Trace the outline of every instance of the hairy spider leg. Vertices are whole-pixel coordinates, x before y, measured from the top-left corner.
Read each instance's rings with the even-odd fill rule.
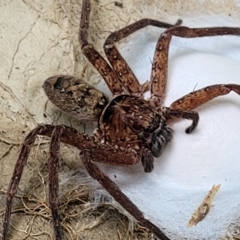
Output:
[[[217,97],[222,95],[226,95],[232,91],[233,91],[239,95],[240,95],[240,85],[234,84],[215,84],[217,85],[212,85],[192,92],[188,94],[173,102],[170,107],[173,109],[177,109],[185,111],[194,109],[203,104]]]
[[[27,135],[20,152],[19,157],[16,163],[9,187],[7,192],[6,205],[3,226],[3,240],[7,240],[7,236],[12,207],[13,199],[17,191],[21,177],[32,147],[38,135],[51,137],[50,148],[50,156],[48,161],[49,171],[49,202],[52,213],[55,236],[56,240],[62,240],[61,222],[58,207],[58,194],[59,182],[58,178],[60,142],[64,142],[82,150],[81,154],[83,163],[90,175],[100,183],[115,199],[118,202],[144,226],[148,228],[158,237],[164,240],[169,240],[169,238],[156,226],[147,219],[145,218],[143,214],[131,200],[123,193],[121,191],[118,186],[99,169],[94,163],[94,161],[101,162],[105,162],[111,164],[123,164],[128,165],[135,164],[141,157],[127,151],[123,151],[120,153],[113,153],[113,149],[108,146],[102,146],[104,149],[99,148],[93,138],[80,133],[73,128],[61,125],[57,126],[49,125],[40,125],[34,129]],[[117,158],[121,162],[115,162]],[[126,163],[125,159],[131,160]],[[106,160],[106,156],[108,156],[107,162]]]
[[[89,148],[93,147],[94,143],[88,140],[89,138],[87,135],[81,134],[73,128],[65,126],[40,125],[29,133],[25,139],[23,144],[17,161],[14,169],[10,184],[9,185],[6,196],[6,204],[4,217],[3,224],[3,229],[2,240],[7,240],[7,236],[9,227],[9,223],[11,214],[13,199],[16,194],[23,171],[30,153],[30,151],[38,135],[48,136],[49,137],[53,136],[51,142],[49,164],[49,192],[49,200],[52,211],[54,227],[57,240],[61,240],[61,232],[60,223],[58,215],[58,180],[56,175],[58,168],[58,161],[59,147],[58,138],[60,137],[62,142],[70,144],[80,149]]]
[[[116,95],[124,93],[124,89],[122,84],[114,70],[111,67],[107,62],[97,51],[94,47],[93,45],[88,42],[88,34],[89,22],[91,7],[90,1],[88,0],[83,0],[82,5],[79,34],[79,41],[81,45],[81,48],[83,53],[91,63],[98,71],[101,75],[105,81],[113,95]]]
[[[169,47],[172,36],[176,36],[186,38],[191,38],[213,36],[227,35],[231,35],[240,36],[240,28],[230,27],[199,28],[190,28],[178,26],[166,30],[159,38],[156,46],[153,60],[152,69],[150,80],[151,84],[151,96],[150,101],[157,109],[161,109],[164,100],[164,96],[166,89],[168,66],[168,61]],[[234,84],[226,85],[216,85],[208,87],[192,93],[178,100],[171,105],[171,107],[184,110],[188,110],[193,109],[198,106],[208,101],[217,96],[227,94],[229,89],[239,93],[239,85]],[[193,100],[194,103],[191,107],[191,102]],[[192,99],[196,97],[196,101]],[[185,105],[189,105],[188,107]],[[183,108],[179,107],[182,106]]]
[[[144,92],[149,91],[149,81],[148,81],[142,85],[139,82],[137,78],[127,63],[121,55],[117,48],[116,49],[115,43],[127,37],[133,33],[143,28],[148,26],[152,26],[162,28],[168,28],[179,25],[181,24],[181,20],[178,20],[175,25],[172,25],[164,22],[146,18],[147,19],[142,19],[121,29],[110,34],[106,40],[104,44],[104,50],[107,57],[113,68],[118,75],[119,78],[123,84],[128,93],[136,95],[142,97]]]
[[[123,206],[128,212],[134,216],[137,221],[138,221],[145,227],[152,231],[156,236],[157,237],[162,240],[170,240],[159,228],[150,221],[146,219],[144,215],[138,208],[120,189],[116,184],[97,167],[98,166],[94,164],[94,161],[91,154],[88,150],[82,152],[84,165],[90,175],[95,179],[113,196],[115,200]],[[115,158],[112,160],[116,159],[116,156],[112,156]]]
[[[105,42],[104,47],[105,53],[112,67],[108,64],[106,60],[97,52],[93,45],[88,42],[88,34],[89,22],[91,7],[89,0],[83,0],[82,7],[82,11],[80,23],[79,40],[81,44],[82,51],[87,58],[98,71],[101,75],[105,81],[111,91],[114,95],[118,95],[124,92],[124,90],[131,94],[142,95],[142,93],[149,90],[149,82],[144,83],[146,84],[141,85],[131,69],[121,55],[115,46],[114,43],[128,36],[134,32],[149,25],[164,28],[169,28],[181,24],[180,20],[174,25],[150,19],[143,19],[127,26],[122,29],[111,34],[110,35]]]

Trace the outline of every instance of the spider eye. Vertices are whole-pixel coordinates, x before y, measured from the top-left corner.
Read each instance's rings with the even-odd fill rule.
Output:
[[[171,140],[172,136],[172,130],[166,125],[164,125],[163,128],[160,129],[160,131],[154,133],[152,137],[151,142],[150,148],[152,153],[154,157],[159,157],[164,149],[167,143]]]

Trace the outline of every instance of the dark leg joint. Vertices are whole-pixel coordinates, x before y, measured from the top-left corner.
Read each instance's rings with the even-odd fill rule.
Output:
[[[196,112],[192,111],[190,112],[184,112],[183,116],[182,117],[187,119],[191,119],[193,121],[192,124],[184,131],[188,134],[190,133],[197,127],[199,119],[199,114]]]
[[[167,119],[176,118],[180,118],[192,120],[192,124],[187,128],[186,128],[185,132],[188,134],[192,132],[197,126],[199,121],[199,114],[197,112],[193,111],[184,111],[176,109],[167,108],[163,108],[164,117]]]

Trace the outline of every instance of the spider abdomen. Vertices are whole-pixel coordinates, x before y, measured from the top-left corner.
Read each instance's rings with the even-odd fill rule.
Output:
[[[108,102],[108,99],[106,95],[87,83],[81,79],[77,78],[73,76],[65,75],[58,75],[49,78],[43,83],[43,88],[50,101],[55,105],[65,112],[69,114],[78,120],[82,122],[91,120],[96,121],[99,117],[102,111]]]

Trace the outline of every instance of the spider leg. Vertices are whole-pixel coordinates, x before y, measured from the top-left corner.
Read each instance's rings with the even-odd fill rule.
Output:
[[[213,85],[194,91],[173,102],[170,107],[177,110],[188,111],[194,109],[203,104],[217,97],[222,95],[226,95],[232,91],[233,91],[239,95],[240,95],[240,85],[234,84],[220,84],[216,85]]]
[[[56,240],[62,240],[62,234],[60,218],[58,207],[59,202],[58,201],[59,182],[58,178],[59,162],[60,140],[64,127],[65,126],[63,126],[58,125],[54,130],[52,134],[50,145],[50,155],[48,164],[49,168],[49,203],[52,214],[52,218]]]
[[[141,150],[141,154],[137,154],[130,151],[128,152],[120,150],[119,148],[115,149],[114,147],[109,147],[104,145],[100,145],[102,146],[98,148],[95,147],[94,150],[88,150],[91,151],[91,159],[92,159],[97,162],[105,163],[111,165],[123,166],[127,166],[135,164],[140,161],[140,155],[141,155],[141,161],[145,172],[150,172],[153,170],[154,164],[154,159],[151,153],[148,148],[144,148]],[[117,153],[118,157],[116,159],[116,155]],[[103,157],[98,157],[100,156],[105,156]]]
[[[96,68],[103,78],[111,91],[113,95],[117,95],[123,93],[124,89],[122,84],[118,77],[118,76],[115,72],[107,62],[96,50],[92,44],[89,44],[88,39],[89,17],[90,15],[91,5],[89,0],[83,0],[82,5],[80,24],[79,36],[79,40],[81,45],[81,48],[83,53],[95,68]]]
[[[192,120],[192,124],[186,129],[186,133],[190,133],[197,127],[199,119],[199,115],[198,113],[194,111],[190,111],[189,109],[181,109],[176,108],[176,110],[171,104],[171,108],[163,107],[162,109],[164,117],[168,120],[168,119],[175,118],[182,118]]]
[[[67,143],[80,149],[91,148],[95,145],[91,138],[85,135],[81,134],[74,129],[70,127],[64,126],[60,126],[55,130],[56,127],[52,125],[39,125],[29,133],[25,139],[22,147],[12,175],[11,181],[8,188],[6,196],[6,202],[4,218],[3,223],[3,229],[2,240],[7,240],[7,236],[9,225],[11,213],[13,199],[17,191],[18,187],[23,171],[24,166],[26,165],[29,154],[37,136],[40,135],[51,137],[52,135],[51,148],[51,156],[53,163],[49,163],[50,173],[50,179],[49,184],[51,184],[51,179],[55,180],[56,177],[55,172],[53,168],[57,166],[56,160],[58,152],[59,143],[58,142],[60,137],[61,142]],[[51,190],[50,195],[50,205],[55,206],[56,193],[55,193],[57,186],[55,181],[54,185],[50,186]],[[57,219],[57,213],[54,207],[53,213],[53,219]],[[61,226],[56,224],[54,224],[55,229]],[[60,235],[60,230],[58,232]],[[53,165],[56,164],[56,166]]]
[[[168,28],[182,24],[179,19],[174,26],[170,24],[154,20],[149,19],[145,19],[141,20],[122,29],[111,34],[107,39],[104,45],[104,49],[109,61],[112,65],[113,69],[107,62],[96,50],[93,45],[88,43],[88,37],[89,19],[91,7],[89,0],[83,0],[79,34],[79,39],[83,53],[98,71],[104,79],[109,88],[114,95],[120,94],[124,92],[124,87],[130,93],[134,93],[142,95],[142,93],[149,90],[149,82],[147,82],[141,86],[136,77],[130,68],[120,54],[114,45],[115,42],[118,41],[136,31],[142,28],[150,25],[158,27]]]
[[[93,151],[85,150],[81,153],[82,157],[82,160],[84,165],[91,177],[97,180],[114,198],[119,204],[123,207],[138,221],[144,226],[151,230],[159,239],[165,240],[169,240],[169,238],[156,226],[147,219],[145,218],[143,214],[138,208],[120,189],[114,182],[99,169],[97,165],[94,164],[94,160],[98,161],[100,155],[98,155],[98,159],[94,159],[91,153],[93,153],[95,149]],[[119,156],[113,155],[112,163],[113,162],[114,162],[116,158],[120,157]]]
[[[26,164],[31,149],[33,145],[38,134],[42,132],[44,130],[44,126],[38,126],[28,134],[24,142],[16,164],[15,167],[7,192],[6,200],[5,213],[3,223],[3,233],[2,238],[3,240],[7,240],[7,236],[9,225],[9,224],[11,213],[13,199],[17,191],[18,187],[23,171],[23,169]]]
[[[168,57],[169,47],[172,36],[176,36],[186,38],[190,38],[210,36],[229,35],[233,35],[240,36],[240,28],[228,27],[203,28],[190,28],[178,26],[179,27],[174,27],[166,30],[160,37],[157,43],[155,50],[152,67],[151,78],[150,77],[151,85],[151,96],[150,100],[155,107],[159,109],[162,105],[164,98],[165,91],[167,79],[168,63]]]
[[[120,53],[116,48],[115,43],[127,37],[131,34],[145,27],[149,26],[153,26],[161,28],[168,28],[179,25],[181,24],[181,20],[178,20],[175,25],[173,25],[163,22],[155,20],[149,19],[142,19],[121,29],[110,34],[106,40],[104,44],[104,50],[107,57],[113,68],[118,75],[119,78],[123,84],[128,93],[137,95],[142,96],[143,93],[149,90],[149,83],[148,81],[141,86],[137,78]]]

